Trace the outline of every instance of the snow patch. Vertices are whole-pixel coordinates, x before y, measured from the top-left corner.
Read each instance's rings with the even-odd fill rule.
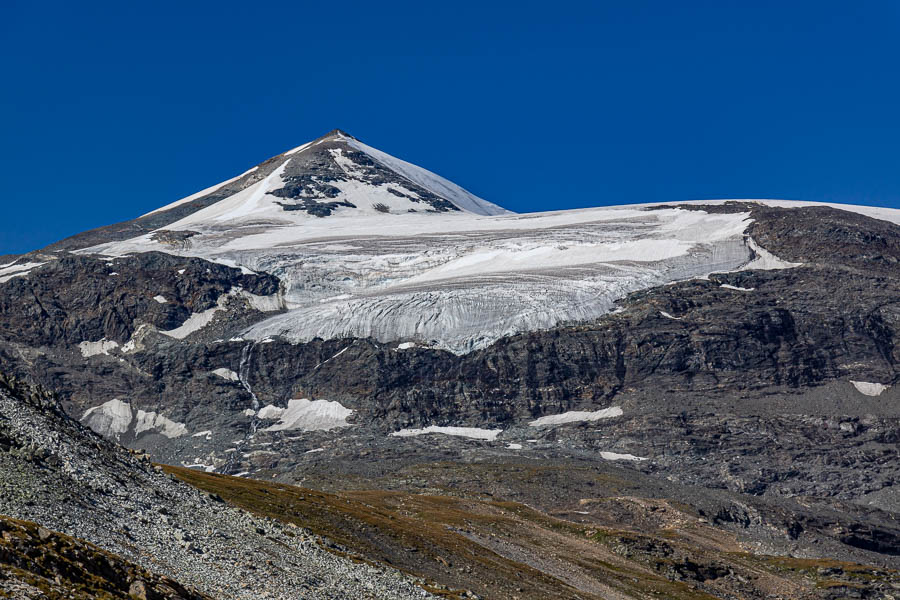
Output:
[[[117,439],[127,431],[133,419],[132,409],[130,404],[117,399],[113,399],[98,406],[87,409],[80,420],[93,431],[105,437],[113,437]]]
[[[142,410],[138,410],[135,425],[135,434],[136,436],[146,431],[156,432],[170,439],[180,437],[188,433],[186,426],[182,423],[173,421],[162,415],[155,412],[147,412]]]
[[[167,299],[164,296],[160,295],[158,295],[153,298],[157,303],[164,304],[168,303]]]
[[[523,448],[522,444],[516,443],[511,443],[507,445],[507,449],[516,450],[520,450]]]
[[[315,448],[317,449],[313,449],[306,451],[305,450],[305,454],[309,454],[313,453],[324,452],[325,449],[323,448]]]
[[[613,452],[604,451],[600,452],[601,458],[612,461],[619,460],[640,461],[644,461],[649,459],[643,457],[639,457],[631,454],[622,454]]]
[[[224,379],[231,381],[239,381],[239,375],[232,370],[225,368],[217,368],[210,372]]]
[[[176,339],[184,339],[189,335],[206,327],[214,318],[217,312],[226,310],[226,304],[231,297],[242,294],[242,290],[235,288],[228,292],[219,296],[216,306],[199,313],[192,313],[188,319],[178,327],[172,330],[164,331],[160,331],[160,333]]]
[[[212,430],[206,430],[194,433],[191,437],[205,437],[207,441],[211,440],[212,434]]]
[[[529,425],[533,427],[557,425],[576,422],[593,421],[621,416],[624,413],[621,407],[615,406],[595,411],[571,411],[559,414],[545,416],[530,422]]]
[[[257,417],[261,419],[280,419],[286,410],[285,408],[278,407],[270,404],[265,406],[258,411]]]
[[[470,427],[437,426],[432,425],[425,428],[415,429],[403,429],[399,431],[391,433],[390,436],[399,437],[411,437],[433,433],[438,433],[446,435],[464,437],[490,441],[494,441],[501,432],[502,434],[502,429],[494,429],[490,430],[481,428]]]
[[[28,262],[20,264],[13,264],[0,268],[0,283],[4,283],[13,278],[27,275],[32,269],[47,264],[44,262]]]
[[[118,342],[104,338],[96,342],[86,341],[80,342],[78,346],[81,353],[84,358],[88,358],[97,355],[108,355],[110,351],[120,346]]]
[[[878,396],[888,389],[889,389],[890,385],[878,383],[855,381],[849,382],[861,393],[868,396]]]
[[[726,289],[738,291],[749,292],[755,291],[755,288],[746,288],[732,285],[728,284],[721,284],[720,287]]]
[[[326,431],[331,429],[350,426],[346,419],[354,412],[335,401],[300,399],[293,399],[288,402],[288,408],[281,414],[279,422],[267,428],[266,431],[300,430],[305,431]]]
[[[676,317],[665,311],[660,310],[659,313],[664,317],[674,320],[682,320],[681,318],[677,317]]]
[[[794,263],[782,260],[757,244],[752,238],[748,236],[747,241],[747,246],[756,253],[756,258],[743,266],[741,270],[776,270],[799,267],[804,263]]]
[[[413,342],[403,342],[397,346],[397,350],[404,350],[414,348],[418,346]]]

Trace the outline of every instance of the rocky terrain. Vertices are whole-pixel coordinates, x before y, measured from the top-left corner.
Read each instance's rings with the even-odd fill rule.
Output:
[[[71,585],[54,577],[72,577],[103,589],[111,585],[110,596],[128,584],[127,593],[134,595],[143,581],[150,599],[154,588],[165,585],[172,588],[169,597],[200,597],[168,582],[166,576],[215,598],[423,598],[429,595],[412,581],[388,569],[358,563],[328,551],[329,543],[306,530],[250,515],[226,505],[222,499],[172,480],[148,460],[102,438],[64,415],[51,394],[3,377],[0,388],[0,514],[38,523],[49,531],[38,530],[36,541],[30,524],[5,520],[0,557],[3,563],[42,579],[52,578],[53,586],[66,588]],[[44,546],[77,565],[64,565],[45,555]],[[40,582],[18,574],[20,580],[40,590]],[[78,537],[107,551],[103,552],[65,536]],[[78,558],[87,551],[107,558]],[[102,560],[109,562],[108,571],[83,572],[103,568]],[[144,582],[144,570],[159,574]],[[127,565],[126,561],[141,565],[142,569]],[[109,551],[122,558],[109,558]]]
[[[611,543],[641,565],[638,579],[676,581],[712,597],[891,597],[892,574],[868,585],[847,566],[833,585],[817,580],[831,560],[888,572],[900,562],[898,442],[900,438],[900,211],[773,201],[707,202],[513,215],[428,172],[378,151],[341,132],[332,132],[219,185],[126,223],[87,232],[0,266],[0,372],[54,391],[64,412],[110,441],[141,451],[189,482],[280,523],[310,552],[322,546],[282,524],[322,517],[297,507],[266,510],[244,497],[295,489],[257,487],[249,479],[316,488],[329,511],[349,501],[355,520],[370,509],[364,536],[320,521],[316,531],[379,563],[396,565],[450,591],[472,590],[487,597],[645,597],[641,586],[602,587],[619,576],[608,569],[562,576],[581,551],[584,532],[560,542],[562,563],[531,563],[541,545],[517,545],[517,532],[537,532],[533,540],[570,526],[614,529],[618,518],[630,523],[627,534],[598,533],[604,553]],[[236,597],[237,576],[215,591],[178,556],[152,544],[144,555],[97,524],[84,535],[57,509],[29,509],[23,495],[7,514],[80,538],[212,596]],[[437,553],[421,537],[388,544],[378,531],[400,516],[437,523],[509,562],[494,586],[482,563],[444,569],[435,557],[457,552],[456,539]],[[701,539],[728,539],[693,552],[694,529],[656,559],[672,527],[647,524],[661,502],[703,532]],[[126,461],[174,495],[188,492],[132,456]],[[99,486],[118,503],[138,492],[114,478]],[[466,527],[498,509],[508,529]],[[510,585],[508,576],[525,565],[535,571],[527,586]],[[209,511],[222,505],[201,494],[189,502]],[[192,534],[186,545],[204,549],[216,539]],[[54,407],[55,425],[78,429]],[[454,506],[452,519],[434,512],[441,502]],[[323,597],[340,585],[325,577]],[[755,555],[748,564],[727,552]],[[521,506],[541,514],[522,517]]]

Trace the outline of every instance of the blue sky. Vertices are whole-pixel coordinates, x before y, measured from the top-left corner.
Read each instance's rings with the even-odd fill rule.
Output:
[[[335,128],[344,129],[369,144],[440,173],[485,198],[518,212],[640,202],[729,197],[772,197],[900,207],[900,2],[663,2],[352,2],[24,2],[7,0],[0,26],[3,78],[0,100],[0,165],[5,219],[0,220],[0,254],[27,251],[91,227],[128,219],[234,175],[263,160]]]

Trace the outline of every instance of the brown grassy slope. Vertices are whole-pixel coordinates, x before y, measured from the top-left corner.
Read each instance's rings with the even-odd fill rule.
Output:
[[[660,597],[686,600],[730,597],[839,598],[843,592],[900,582],[895,572],[828,561],[793,562],[789,559],[748,554],[730,534],[714,528],[666,501],[625,497],[597,500],[597,504],[615,504],[615,515],[627,510],[641,517],[625,521],[642,523],[640,529],[579,523],[568,514],[548,515],[520,503],[379,490],[324,492],[289,485],[225,476],[166,466],[166,471],[243,509],[309,529],[343,546],[349,553],[365,560],[389,564],[434,583],[429,588],[449,598],[463,598],[463,590],[470,590],[485,598],[526,599],[603,599]]]

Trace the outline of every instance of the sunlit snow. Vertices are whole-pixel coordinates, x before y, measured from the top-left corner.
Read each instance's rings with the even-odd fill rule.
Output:
[[[889,385],[869,382],[855,381],[849,382],[861,393],[868,396],[879,396],[891,386]]]
[[[571,411],[554,415],[549,415],[542,417],[530,422],[529,425],[533,427],[557,425],[576,422],[593,421],[621,416],[624,413],[621,407],[616,406],[594,411]]]
[[[399,437],[412,437],[427,434],[435,433],[490,441],[494,441],[499,434],[502,433],[502,429],[487,429],[471,427],[436,426],[432,425],[425,428],[415,429],[404,429],[391,433],[390,436]]]
[[[343,407],[340,403],[333,401],[301,399],[293,399],[288,401],[288,407],[280,416],[279,422],[267,428],[266,431],[300,430],[305,431],[312,431],[327,430],[349,426],[347,420],[354,410]]]

